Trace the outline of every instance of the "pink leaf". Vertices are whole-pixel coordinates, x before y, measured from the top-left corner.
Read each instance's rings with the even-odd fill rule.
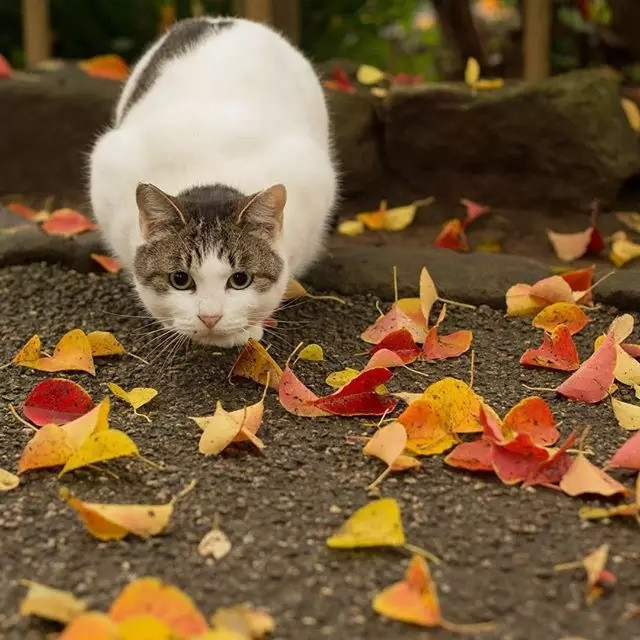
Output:
[[[608,465],[610,467],[616,467],[636,470],[640,470],[640,431],[626,441],[615,453]]]

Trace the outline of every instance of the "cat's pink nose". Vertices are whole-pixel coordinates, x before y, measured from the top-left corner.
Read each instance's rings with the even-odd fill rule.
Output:
[[[217,324],[220,320],[222,316],[220,315],[198,315],[198,317],[203,324],[209,329],[213,329]]]

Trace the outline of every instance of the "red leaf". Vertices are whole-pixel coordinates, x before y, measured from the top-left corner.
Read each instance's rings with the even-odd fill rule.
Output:
[[[9,78],[12,74],[12,68],[7,59],[0,53],[0,78]]]
[[[433,244],[437,247],[444,248],[464,252],[468,251],[468,244],[461,221],[457,217],[444,223],[441,231]]]
[[[616,451],[608,465],[610,467],[616,467],[635,470],[640,470],[640,431],[630,438]]]
[[[87,75],[97,78],[112,80],[125,80],[129,75],[129,68],[125,60],[116,54],[107,54],[105,55],[99,55],[84,61],[79,62],[78,65]]]
[[[16,202],[12,202],[7,205],[8,209],[13,213],[27,220],[31,221],[35,221],[39,216],[39,212],[32,208],[20,203]]]
[[[395,304],[385,315],[378,318],[374,324],[369,327],[361,334],[361,338],[365,341],[372,344],[377,344],[390,334],[402,329],[407,329],[415,342],[422,343],[425,337],[425,329],[398,307]]]
[[[331,395],[317,399],[314,403],[316,407],[333,414],[345,416],[364,415],[381,415],[394,409],[398,400],[390,396],[382,396],[376,393],[375,389],[389,380],[393,376],[392,372],[385,368],[376,368],[363,371],[355,378]]]
[[[570,271],[565,273],[560,276],[570,287],[574,294],[581,292],[590,292],[576,300],[588,305],[594,300],[590,290],[593,283],[594,268],[592,267]],[[575,294],[574,299],[576,299]]]
[[[481,471],[494,472],[492,461],[492,444],[487,440],[482,438],[474,441],[462,443],[458,445],[444,458],[444,462],[451,466],[472,471]]]
[[[398,355],[404,364],[408,364],[414,362],[420,353],[420,349],[416,344],[409,329],[404,328],[392,332],[388,334],[375,346],[369,351],[373,355],[382,349],[386,349]]]
[[[72,209],[64,208],[52,212],[49,218],[43,222],[41,227],[44,232],[50,235],[71,236],[77,235],[84,232],[97,230],[97,226],[82,214]]]
[[[640,345],[636,344],[625,343],[620,345],[623,350],[634,358],[640,358]]]
[[[580,366],[578,354],[569,329],[566,324],[560,324],[553,330],[551,334],[545,333],[542,346],[535,349],[528,349],[523,355],[520,360],[520,364],[541,367],[565,371],[575,371]]]
[[[522,400],[509,411],[503,421],[503,427],[515,433],[527,433],[535,444],[543,446],[549,446],[556,442],[560,435],[555,425],[555,421],[549,405],[540,397],[534,396]]]
[[[616,361],[615,343],[613,333],[609,332],[602,343],[588,359],[581,365],[579,369],[560,385],[557,387],[556,391],[568,398],[588,403],[596,403],[604,399],[608,394],[614,379],[614,372]]]
[[[466,207],[466,217],[462,224],[464,228],[468,227],[471,223],[491,210],[489,206],[480,204],[464,198],[459,201]]]
[[[549,453],[546,449],[535,444],[527,433],[520,433],[513,440],[500,444],[492,444],[492,461],[494,470],[502,482],[506,484],[514,484],[524,481],[534,474],[541,464],[549,458]]]
[[[482,403],[479,417],[483,428],[483,438],[494,444],[499,444],[504,442],[505,438],[503,430],[497,414],[486,405]]]
[[[596,254],[601,252],[605,248],[605,244],[601,233],[597,227],[594,227],[591,235],[589,243],[587,247],[587,253]]]
[[[24,401],[23,410],[25,417],[38,426],[49,424],[63,425],[87,413],[94,407],[94,403],[86,391],[79,385],[69,380],[61,378],[51,378],[38,383]]]
[[[325,86],[334,90],[350,93],[355,93],[356,89],[349,78],[345,71],[336,66],[331,71],[332,79],[324,82]]]
[[[280,379],[278,390],[279,400],[284,409],[293,414],[298,416],[309,417],[317,417],[327,415],[326,412],[315,406],[318,397],[299,380],[287,364]]]
[[[118,259],[105,255],[100,254],[92,253],[91,258],[97,263],[106,271],[112,274],[117,274],[123,267],[123,266]]]
[[[547,460],[542,462],[538,468],[525,480],[525,486],[531,486],[540,484],[549,485],[558,485],[571,466],[573,459],[567,454],[567,450],[572,447],[576,440],[576,435],[574,431],[567,439]]]
[[[382,349],[375,352],[362,370],[378,368],[391,368],[405,366],[405,363],[399,355],[388,349]]]
[[[426,336],[421,354],[421,359],[430,361],[457,357],[469,350],[473,335],[471,331],[463,330],[442,336],[437,335],[438,327],[437,325],[431,328]]]

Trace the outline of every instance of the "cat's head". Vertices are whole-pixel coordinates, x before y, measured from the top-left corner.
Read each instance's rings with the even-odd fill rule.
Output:
[[[259,339],[262,335],[262,324],[280,304],[288,280],[288,269],[282,247],[282,225],[286,194],[284,186],[276,185],[258,193],[247,196],[232,188],[221,185],[192,188],[172,197],[151,184],[140,184],[136,192],[140,227],[144,243],[137,249],[134,264],[134,280],[143,304],[166,326],[198,342],[226,347],[244,343],[250,336]]]

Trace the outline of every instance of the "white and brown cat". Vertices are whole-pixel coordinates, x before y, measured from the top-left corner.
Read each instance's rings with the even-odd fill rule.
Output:
[[[262,336],[262,324],[279,305],[289,279],[301,275],[320,252],[336,196],[337,176],[332,158],[328,115],[322,88],[312,67],[302,54],[271,28],[241,19],[197,18],[178,22],[147,51],[134,68],[117,105],[113,126],[99,138],[92,152],[90,164],[90,191],[93,210],[107,243],[130,272],[143,304],[167,328],[202,343],[228,347]]]

